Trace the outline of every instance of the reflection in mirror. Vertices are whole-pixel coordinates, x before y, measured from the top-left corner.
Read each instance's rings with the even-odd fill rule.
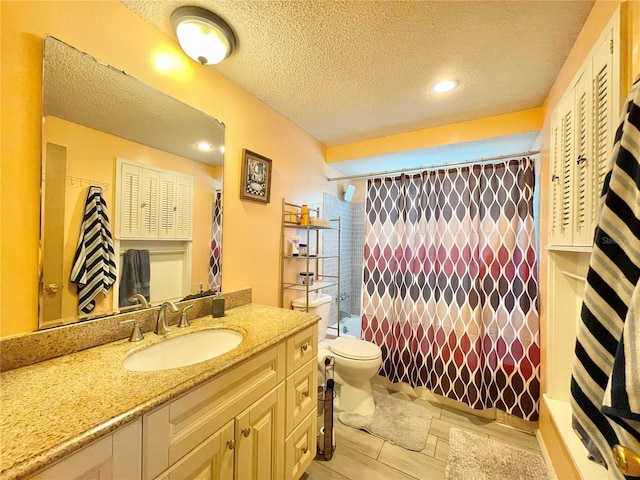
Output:
[[[39,327],[46,328],[113,314],[121,311],[149,306],[221,288],[222,173],[224,136],[224,125],[215,119],[52,37],[46,37],[44,43],[43,80],[41,277]],[[114,267],[109,267],[108,258],[113,258]]]

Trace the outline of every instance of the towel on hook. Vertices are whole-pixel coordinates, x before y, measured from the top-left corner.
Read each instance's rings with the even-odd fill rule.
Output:
[[[102,188],[98,186],[89,186],[87,193],[83,218],[80,228],[79,238],[71,273],[71,282],[77,283],[78,300],[79,304],[78,309],[80,314],[89,314],[95,307],[95,298],[100,293],[106,294],[116,280],[116,265],[112,238],[106,203],[103,197]]]
[[[616,351],[611,375],[605,391],[605,396],[603,402],[602,411],[610,417],[620,417],[631,420],[640,421],[640,282],[638,282],[632,295],[631,303],[625,319],[622,336]]]
[[[634,83],[626,101],[621,123],[616,132],[614,146],[600,200],[600,215],[595,233],[577,335],[571,382],[571,403],[574,428],[592,457],[605,463],[614,478],[625,478],[616,465],[611,448],[618,444],[640,453],[640,424],[637,410],[640,398],[637,381],[638,373],[638,344],[640,340],[638,313],[638,283],[640,276],[640,76]]]
[[[129,299],[133,294],[141,294],[149,303],[150,299],[150,256],[148,250],[138,250],[130,249],[124,252],[119,290],[119,307],[136,304],[134,302],[130,302]]]

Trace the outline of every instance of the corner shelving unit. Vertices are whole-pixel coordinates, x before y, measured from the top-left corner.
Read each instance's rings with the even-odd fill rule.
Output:
[[[294,296],[286,293],[305,292],[307,307],[309,303],[309,294],[318,291],[335,287],[338,293],[334,297],[337,307],[336,312],[340,311],[340,218],[330,219],[323,219],[329,222],[329,226],[323,225],[311,224],[313,218],[320,219],[320,209],[309,208],[309,222],[305,225],[300,224],[302,205],[288,203],[283,198],[282,207],[282,220],[281,271],[280,308],[285,306],[285,296],[289,305]],[[337,243],[336,250],[325,254],[322,234],[327,231],[335,231],[337,235]],[[299,237],[301,244],[307,243],[307,255],[292,255],[290,239],[291,235]],[[324,274],[323,261],[334,258],[336,265],[336,274]],[[313,285],[304,284],[299,277],[300,272],[313,272]],[[340,326],[339,312],[337,314],[337,335],[339,336]]]

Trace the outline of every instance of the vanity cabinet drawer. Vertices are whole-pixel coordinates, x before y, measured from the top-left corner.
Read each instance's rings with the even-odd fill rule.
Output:
[[[181,459],[250,405],[285,380],[285,363],[286,347],[283,341],[277,346],[256,355],[244,363],[213,379],[203,385],[147,414],[143,418],[143,478],[148,479],[154,478]]]
[[[230,421],[223,428],[212,435],[195,449],[158,477],[156,480],[212,479],[220,479],[229,480],[233,479],[234,467],[234,421]]]
[[[314,325],[292,336],[287,339],[287,375],[291,375],[295,371],[301,367],[311,359],[316,359],[317,355],[317,345],[318,341],[317,332],[317,324]]]
[[[315,361],[310,361],[287,378],[286,385],[286,433],[289,434],[311,411],[317,402],[317,365]]]
[[[317,446],[317,419],[316,408],[314,407],[311,412],[296,428],[286,439],[285,444],[285,466],[286,464],[285,477],[288,480],[298,480],[315,457]]]
[[[102,480],[116,479],[140,479],[142,458],[141,453],[142,423],[139,419],[128,425],[119,429],[112,434],[100,439],[53,465],[37,473],[30,479],[45,480],[86,480],[98,478]]]

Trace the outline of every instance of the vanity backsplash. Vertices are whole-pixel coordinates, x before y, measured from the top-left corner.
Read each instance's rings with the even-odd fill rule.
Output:
[[[158,315],[159,306],[146,309],[50,329],[14,336],[0,338],[0,371],[6,371],[40,362],[129,337],[133,328],[131,323],[120,323],[126,320],[136,319],[143,333],[153,332]],[[187,312],[188,318],[192,319],[210,315],[212,310],[212,296],[176,303],[179,311],[168,314],[169,324],[174,326],[179,320],[183,308],[189,305],[194,305]],[[252,289],[246,289],[224,293],[225,308],[229,309],[252,303]]]

